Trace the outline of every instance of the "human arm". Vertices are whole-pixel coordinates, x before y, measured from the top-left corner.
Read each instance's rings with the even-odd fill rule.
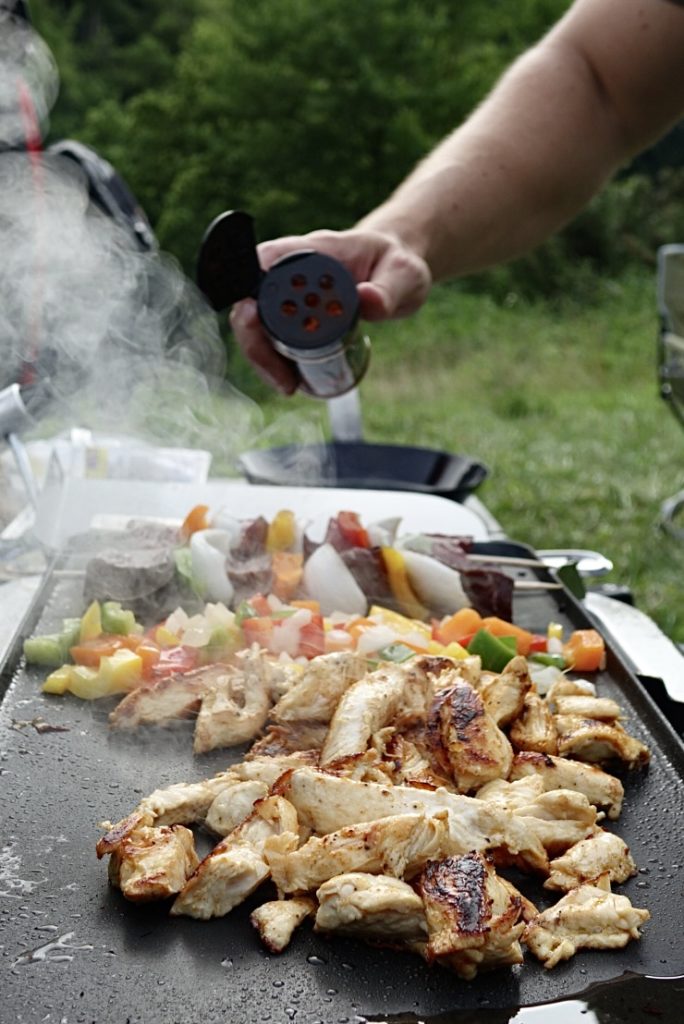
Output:
[[[684,9],[662,0],[578,0],[544,39],[515,62],[505,74],[487,99],[408,176],[391,197],[348,232],[324,232],[267,243],[259,248],[263,267],[295,248],[316,247],[344,261],[359,283],[362,316],[370,320],[410,313],[422,303],[433,281],[470,273],[523,254],[570,220],[625,160],[665,132],[684,110]],[[294,372],[263,339],[252,304],[238,307],[232,319],[238,340],[253,363],[288,391],[297,386]]]

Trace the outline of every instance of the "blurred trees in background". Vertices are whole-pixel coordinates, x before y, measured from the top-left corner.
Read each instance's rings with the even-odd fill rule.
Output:
[[[102,0],[96,5],[79,0],[31,0],[34,23],[53,50],[61,71],[62,92],[53,116],[51,138],[71,136],[95,147],[123,173],[152,220],[162,245],[192,271],[199,240],[209,220],[226,208],[244,208],[255,216],[260,238],[323,226],[346,227],[383,199],[432,145],[467,116],[514,57],[538,38],[566,9],[570,0],[511,0],[488,5],[477,0],[250,0]],[[512,291],[526,295],[592,288],[598,271],[614,275],[635,261],[651,261],[657,244],[684,238],[684,146],[681,133],[669,140],[665,164],[657,155],[620,175],[571,226],[529,257],[472,280],[471,285],[503,296]]]

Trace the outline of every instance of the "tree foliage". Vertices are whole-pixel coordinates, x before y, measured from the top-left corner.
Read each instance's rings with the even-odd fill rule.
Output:
[[[53,49],[61,69],[63,90],[53,121],[53,135],[70,135],[95,146],[124,174],[154,223],[162,245],[191,269],[203,229],[216,214],[227,208],[244,208],[255,216],[260,237],[350,224],[384,198],[431,146],[466,117],[513,58],[543,34],[567,8],[570,0],[519,0],[485,4],[478,0],[346,0],[249,0],[103,0],[95,6],[80,0],[34,0],[32,7],[37,26]],[[527,261],[487,278],[487,287],[533,291],[563,287],[564,274],[573,263],[614,266],[614,231],[626,230],[632,194],[638,195],[642,210],[648,203],[637,187],[618,182],[580,221]],[[619,249],[624,258],[635,258],[639,245]],[[657,241],[642,237],[640,251]]]

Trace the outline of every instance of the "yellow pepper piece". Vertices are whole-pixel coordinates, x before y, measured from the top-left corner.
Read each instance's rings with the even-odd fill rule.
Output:
[[[93,601],[84,614],[81,619],[79,638],[81,643],[94,639],[102,634],[101,608],[98,601]]]
[[[563,640],[563,628],[562,624],[554,622],[549,622],[547,629],[547,639],[554,639]]]
[[[42,688],[42,692],[46,693],[63,695],[69,687],[72,666],[65,665],[51,673],[44,682]]]
[[[368,617],[382,624],[393,628],[398,635],[404,635],[418,633],[426,637],[426,643],[431,637],[431,628],[427,623],[409,618],[397,612],[379,605],[372,605],[368,614]]]
[[[68,687],[69,691],[81,699],[95,699],[107,695],[107,691],[98,680],[98,670],[90,667],[76,665],[74,666],[69,666],[70,672],[69,686]]]
[[[100,665],[97,674],[99,683],[104,687],[108,693],[116,693],[127,692],[138,685],[142,677],[143,663],[141,657],[133,651],[126,649],[120,649],[110,656],[105,656],[100,659]]]
[[[469,656],[468,651],[457,642],[453,641],[446,645],[441,644],[436,641],[430,641],[428,648],[428,653],[432,655],[439,655],[448,657],[456,660],[460,660]]]
[[[406,570],[403,555],[397,549],[386,547],[381,548],[382,555],[388,575],[391,591],[405,614],[414,619],[426,619],[429,614],[429,610],[421,604],[410,583]]]
[[[159,626],[155,631],[155,640],[160,646],[167,647],[178,646],[181,642],[180,638],[175,634],[164,626]]]
[[[290,550],[293,546],[296,538],[296,523],[294,513],[289,510],[280,510],[269,525],[267,534],[266,547],[269,552]]]

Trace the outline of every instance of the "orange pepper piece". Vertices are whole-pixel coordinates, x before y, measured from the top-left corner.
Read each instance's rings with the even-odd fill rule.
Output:
[[[605,661],[606,653],[604,640],[596,630],[588,629],[573,632],[568,641],[563,647],[563,653],[572,670],[577,672],[596,671],[605,667]]]
[[[462,638],[472,635],[482,626],[482,617],[474,608],[466,607],[459,610],[450,616],[437,623],[433,632],[434,639],[446,646],[451,642],[460,642]]]
[[[202,530],[207,529],[209,525],[209,506],[205,505],[197,505],[192,508],[183,521],[181,528],[181,534],[184,538],[188,538],[195,532]]]
[[[296,592],[301,582],[303,574],[303,555],[276,550],[272,554],[272,566],[274,577],[272,588],[274,594],[281,600],[287,602]]]
[[[481,628],[485,629],[493,635],[498,637],[507,636],[513,636],[516,640],[518,653],[525,656],[529,653],[533,640],[533,634],[529,631],[497,617],[486,617],[482,619]]]

